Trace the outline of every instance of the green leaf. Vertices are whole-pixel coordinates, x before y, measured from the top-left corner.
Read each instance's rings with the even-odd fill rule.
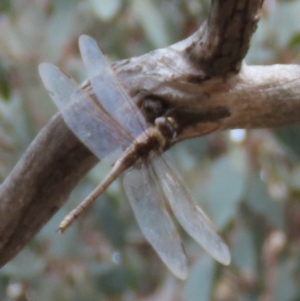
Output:
[[[232,254],[232,258],[234,263],[238,268],[243,270],[247,275],[255,276],[256,272],[257,255],[255,251],[256,250],[252,232],[246,228],[242,226],[244,225],[239,225],[237,230],[233,238],[233,241],[231,246]]]
[[[20,279],[22,278],[27,279],[37,277],[35,276],[40,275],[43,270],[45,266],[45,261],[41,258],[37,258],[36,253],[35,253],[27,247],[22,250],[13,260],[6,264],[2,270],[2,273],[14,278]]]
[[[216,161],[212,169],[211,181],[209,188],[209,200],[208,202],[209,210],[212,216],[212,219],[217,225],[219,229],[225,227],[232,217],[236,214],[240,200],[242,199],[246,185],[246,160],[244,150],[236,149],[228,156],[222,157]]]
[[[115,247],[120,248],[125,245],[125,239],[127,227],[123,219],[119,216],[119,212],[115,200],[109,197],[105,196],[102,200],[96,203],[96,211],[95,213],[97,217],[97,223],[99,224],[99,228],[104,233],[107,238]]]
[[[184,301],[206,301],[210,300],[214,283],[216,270],[214,261],[208,255],[204,255],[193,267],[184,287]]]
[[[96,16],[103,20],[108,20],[114,17],[117,13],[121,7],[121,1],[119,0],[101,0],[103,1],[95,0],[89,0],[89,1]]]
[[[8,73],[6,69],[3,65],[1,61],[0,62],[0,97],[1,97],[6,100],[8,100],[10,96],[10,91],[11,93],[9,78]],[[1,7],[1,3],[0,5]]]
[[[95,269],[89,271],[93,273],[94,286],[98,288],[98,290],[103,292],[107,294],[113,294],[111,295],[120,294],[123,292],[129,287],[131,286],[132,278],[129,268],[121,265],[117,266],[106,266],[104,269],[99,266],[99,270]]]
[[[157,2],[149,0],[134,0],[133,3],[133,9],[143,28],[149,40],[154,46],[155,48],[159,48],[170,44],[171,42],[170,38],[171,34],[168,30],[164,15],[158,6]]]
[[[0,3],[0,12],[9,12],[9,11],[11,8],[11,2],[13,1],[9,0],[1,0]]]
[[[248,191],[246,195],[246,204],[255,212],[259,214],[264,216],[269,223],[277,228],[282,229],[284,228],[284,206],[285,206],[284,202],[275,201],[271,200],[267,192],[265,185],[262,181],[258,175],[253,172],[250,177]]]
[[[297,33],[293,35],[290,40],[288,44],[289,49],[290,48],[299,47],[300,45],[300,33]]]
[[[295,262],[288,259],[284,261],[283,261],[274,272],[275,275],[277,275],[277,282],[275,288],[275,296],[274,296],[276,300],[284,301],[288,301],[292,300],[295,296],[298,290],[298,284],[294,282],[293,275],[293,269],[296,263]]]

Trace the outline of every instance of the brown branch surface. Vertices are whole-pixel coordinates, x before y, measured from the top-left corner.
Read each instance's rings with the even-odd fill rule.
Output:
[[[149,122],[161,115],[173,116],[179,124],[179,131],[177,141],[219,130],[237,128],[251,128],[272,127],[291,124],[299,122],[300,96],[300,67],[295,65],[280,65],[261,67],[243,65],[240,71],[241,61],[247,51],[251,35],[256,25],[258,10],[261,5],[261,0],[236,1],[230,0],[213,1],[212,10],[208,19],[197,32],[185,40],[164,49],[160,49],[145,55],[116,63],[114,68],[120,79]],[[66,126],[59,113],[46,126],[39,134],[7,178],[0,188],[0,266],[15,256],[63,204],[80,179],[97,163],[97,159],[78,141]],[[92,94],[87,82],[86,88]]]
[[[212,1],[212,8],[209,17],[198,32],[199,38],[192,44],[187,49],[191,54],[194,59],[202,69],[207,77],[223,75],[229,72],[236,72],[239,70],[241,61],[245,56],[250,45],[250,39],[253,33],[256,29],[258,20],[258,11],[264,1],[240,0],[233,1],[231,0],[225,0],[223,1]]]
[[[0,214],[1,218],[0,223],[0,266],[3,265],[17,253],[53,215],[65,202],[73,188],[77,185],[78,182],[98,161],[92,153],[82,144],[78,140],[66,126],[60,114],[52,118],[48,124],[38,135],[15,167],[0,188],[1,201],[0,202]]]

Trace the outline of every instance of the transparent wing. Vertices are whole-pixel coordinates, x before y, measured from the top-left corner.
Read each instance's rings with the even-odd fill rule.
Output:
[[[51,97],[60,111],[67,125],[72,131],[99,159],[103,159],[114,151],[116,154],[116,149],[124,149],[132,143],[132,137],[125,131],[111,118],[99,108],[97,106],[90,97],[89,97],[81,90],[77,86],[72,80],[64,74],[54,65],[46,63],[42,63],[39,67],[39,72],[45,87],[49,92]]]
[[[182,226],[190,236],[194,238],[210,255],[218,261],[226,265],[229,265],[231,259],[229,250],[227,246],[223,241],[216,231],[214,226],[205,214],[195,203],[190,194],[187,190],[182,180],[179,176],[167,163],[164,158],[156,156],[152,162],[154,165],[156,173],[159,179],[164,192],[176,217]]]
[[[155,176],[151,168],[147,163],[143,162],[140,166],[128,171],[125,175],[123,180],[124,188],[133,210],[138,223],[143,233],[146,238],[156,251],[163,261],[176,276],[183,279],[187,276],[187,266],[186,257],[180,239],[173,222],[164,205],[164,197],[163,193],[160,189]]]
[[[97,98],[106,111],[123,127],[134,137],[136,137],[146,129],[146,124],[143,116],[137,107],[122,87],[98,46],[95,40],[88,36],[82,35],[79,39],[79,46],[82,58],[87,70],[90,81]]]

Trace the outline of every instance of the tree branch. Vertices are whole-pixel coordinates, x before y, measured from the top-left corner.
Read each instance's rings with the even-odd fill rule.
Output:
[[[72,190],[83,176],[99,161],[73,134],[66,126],[60,114],[56,114],[50,121],[31,144],[23,156],[0,187],[0,214],[1,218],[0,223],[0,266],[4,264],[22,249],[22,248],[65,202]]]
[[[160,49],[150,53],[114,64],[114,68],[120,79],[149,122],[162,115],[168,115],[174,117],[180,126],[177,141],[223,129],[271,127],[291,124],[299,121],[300,96],[300,66],[279,65],[264,67],[251,67],[243,65],[240,71],[241,61],[247,51],[251,35],[256,26],[258,10],[262,1],[213,0],[210,16],[197,32],[185,40],[164,49]],[[66,126],[60,114],[56,114],[39,134],[7,178],[0,188],[0,266],[4,264],[19,252],[24,246],[64,203],[78,182],[98,161],[74,136]],[[88,81],[83,87],[92,95]]]
[[[198,32],[199,38],[186,49],[191,56],[192,60],[196,61],[208,77],[223,75],[229,72],[235,72],[239,70],[241,61],[245,56],[248,50],[250,43],[250,38],[257,27],[257,23],[259,19],[258,12],[262,5],[263,1],[239,0],[234,1],[228,0],[222,1],[212,1],[212,8],[208,19],[202,26]]]

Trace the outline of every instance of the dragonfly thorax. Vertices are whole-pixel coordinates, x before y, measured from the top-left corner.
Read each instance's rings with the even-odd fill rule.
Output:
[[[176,123],[173,118],[167,117],[160,117],[155,120],[155,125],[150,127],[143,133],[134,140],[133,148],[130,152],[135,153],[136,158],[142,158],[148,157],[151,151],[158,151],[162,152],[168,148],[172,139],[176,136]]]
[[[168,145],[170,141],[175,138],[177,134],[177,130],[178,126],[175,120],[171,117],[160,117],[155,119],[155,126],[160,132],[164,138],[164,139],[167,140]]]

